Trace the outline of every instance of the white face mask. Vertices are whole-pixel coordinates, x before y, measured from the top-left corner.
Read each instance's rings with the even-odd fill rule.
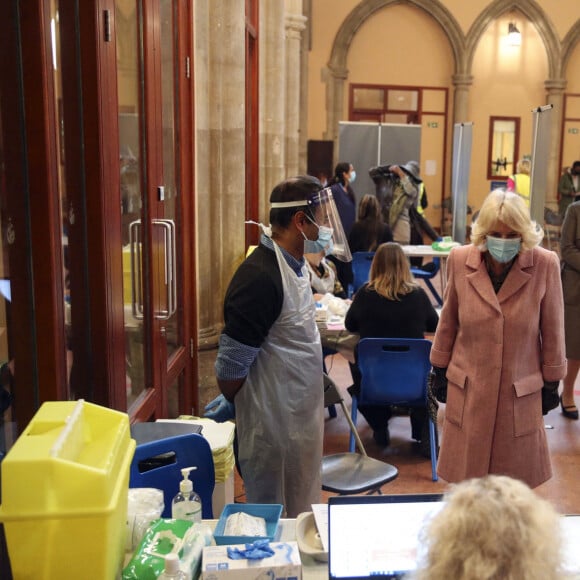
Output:
[[[354,170],[353,169],[350,173],[350,177],[349,179],[350,183],[354,183],[354,182],[356,178],[356,171]]]

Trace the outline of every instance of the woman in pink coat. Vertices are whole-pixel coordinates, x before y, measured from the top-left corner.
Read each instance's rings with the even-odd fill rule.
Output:
[[[533,488],[550,478],[552,474],[542,415],[558,405],[558,384],[566,373],[563,319],[563,305],[559,261],[556,254],[537,246],[544,234],[531,218],[525,203],[517,194],[497,189],[486,198],[472,230],[472,244],[453,249],[448,259],[448,279],[443,308],[431,351],[431,360],[435,373],[435,395],[446,404],[442,441],[438,465],[438,474],[450,483],[491,473],[507,475],[520,479]]]

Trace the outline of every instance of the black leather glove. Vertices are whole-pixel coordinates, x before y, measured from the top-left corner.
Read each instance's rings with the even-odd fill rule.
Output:
[[[446,376],[446,368],[442,368],[433,366],[429,378],[429,382],[431,391],[437,400],[442,403],[446,403],[448,382]]]
[[[542,402],[542,414],[545,415],[551,410],[558,407],[559,403],[559,397],[558,393],[559,381],[551,381],[553,382],[544,381],[544,385],[541,390]]]

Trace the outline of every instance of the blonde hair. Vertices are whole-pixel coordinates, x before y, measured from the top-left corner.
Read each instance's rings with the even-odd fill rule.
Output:
[[[446,497],[446,503],[421,532],[421,541],[426,548],[426,554],[413,578],[419,580],[550,580],[563,577],[561,567],[561,542],[560,517],[549,503],[539,497],[524,483],[506,476],[490,475],[482,478],[467,480],[453,487]]]
[[[516,167],[516,173],[530,175],[531,169],[531,160],[526,158],[522,158],[517,162]]]
[[[486,237],[498,220],[520,234],[522,239],[522,250],[528,250],[538,245],[543,238],[543,230],[536,222],[532,220],[524,200],[518,194],[500,189],[492,191],[485,199],[476,221],[472,226],[471,237],[471,242],[482,251],[486,248]]]
[[[380,295],[391,300],[400,300],[400,296],[411,293],[418,285],[412,276],[407,258],[399,244],[392,242],[388,242],[380,245],[377,249],[371,265],[370,274],[369,288],[374,290]]]

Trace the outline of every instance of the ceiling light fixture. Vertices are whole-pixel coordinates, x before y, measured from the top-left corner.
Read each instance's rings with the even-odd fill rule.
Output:
[[[521,46],[521,33],[513,22],[510,22],[508,28],[508,38],[510,46]]]

